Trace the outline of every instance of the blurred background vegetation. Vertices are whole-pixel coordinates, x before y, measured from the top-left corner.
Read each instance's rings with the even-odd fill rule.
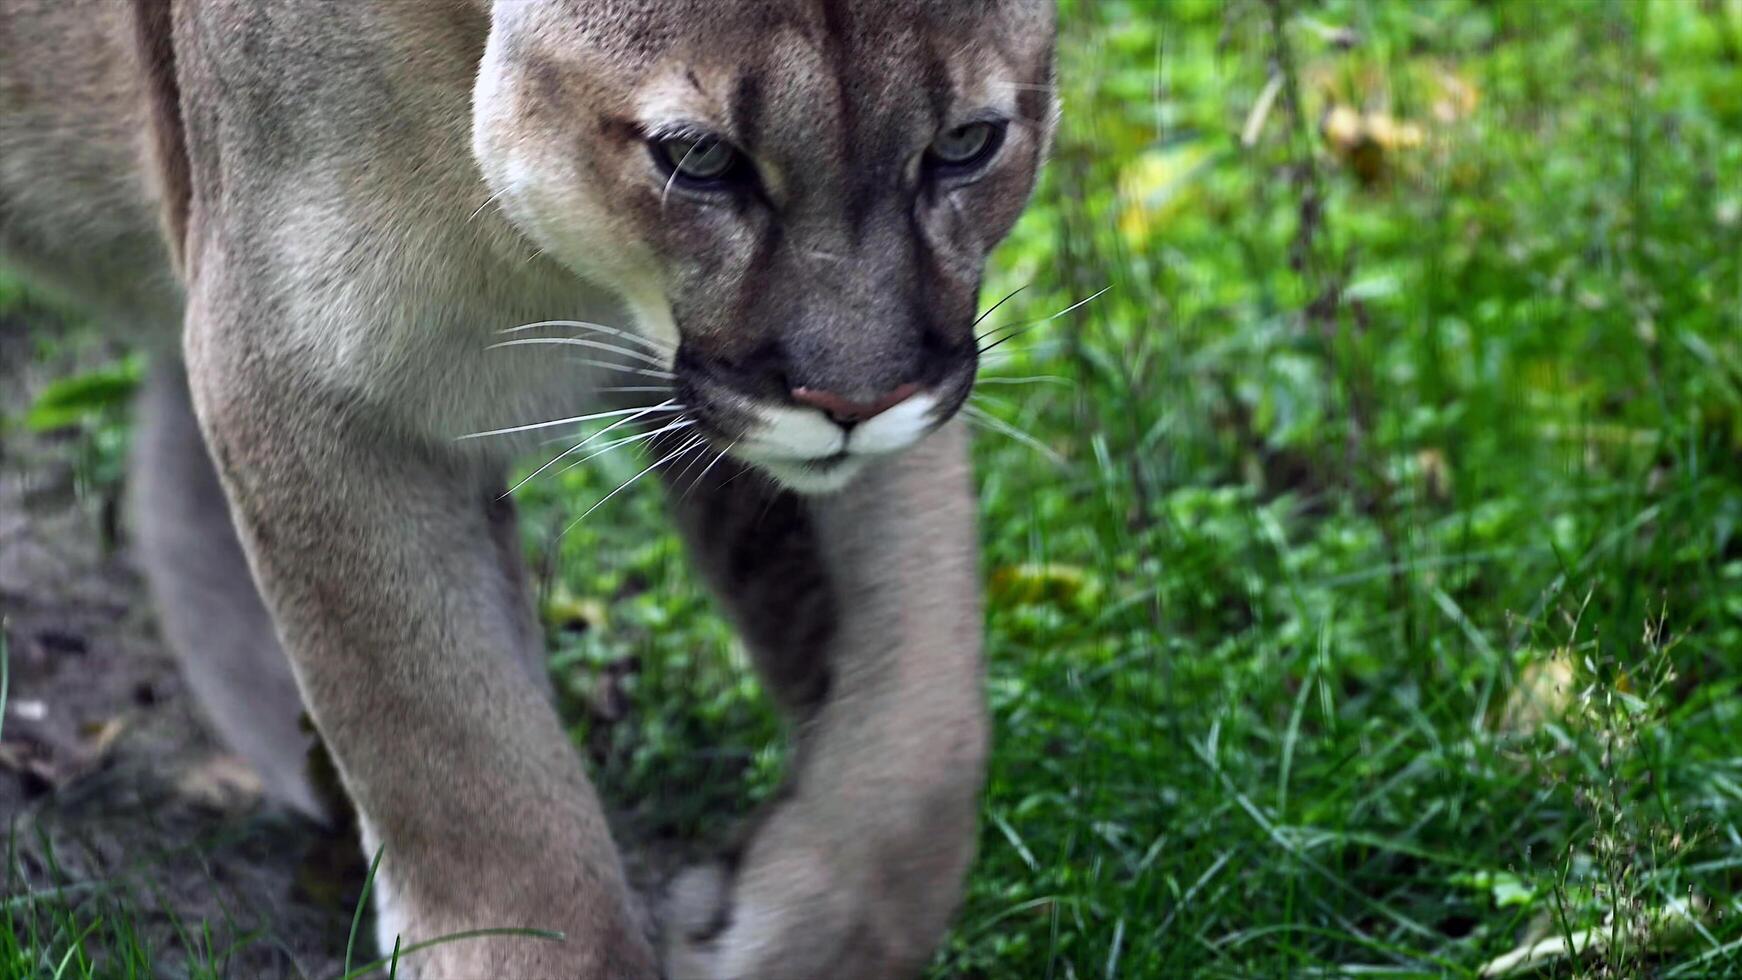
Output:
[[[1550,971],[1609,976],[1742,974],[1737,817],[1742,777],[1742,261],[1742,6],[1735,2],[1296,3],[1091,0],[1064,6],[1060,141],[1034,207],[1000,255],[985,301],[1024,287],[998,314],[1020,324],[1106,294],[999,347],[977,397],[996,751],[971,899],[935,975],[1034,977],[1473,973],[1533,947]],[[779,773],[772,725],[733,664],[717,672],[728,637],[662,586],[609,608],[641,644],[621,645],[619,626],[592,633],[594,664],[638,652],[631,725],[599,756],[610,792],[655,821],[704,820],[698,785],[771,792]],[[626,581],[669,583],[682,574],[675,545],[639,534],[659,518],[650,492],[633,529],[583,526],[557,545],[562,585],[578,595],[621,595]],[[553,519],[619,475],[575,473],[571,487],[545,490]]]
[[[985,302],[1022,288],[994,317],[1012,325],[975,397],[996,750],[968,904],[932,971],[936,977],[1429,976],[1514,972],[1609,977],[1742,975],[1742,832],[1742,13],[1740,0],[1371,0],[1066,0],[1060,73],[1061,136],[1034,206],[996,260]],[[561,690],[602,789],[641,839],[717,834],[777,787],[779,727],[666,531],[657,490],[639,486],[563,535],[574,516],[646,464],[614,455],[521,490]],[[123,422],[86,411],[96,483],[117,479],[103,441]]]

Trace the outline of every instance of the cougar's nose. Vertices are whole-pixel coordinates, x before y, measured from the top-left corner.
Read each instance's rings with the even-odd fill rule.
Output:
[[[869,401],[862,402],[849,399],[831,392],[802,387],[792,389],[790,393],[795,402],[821,410],[837,423],[848,426],[871,419],[906,400],[919,391],[919,384],[909,381]]]

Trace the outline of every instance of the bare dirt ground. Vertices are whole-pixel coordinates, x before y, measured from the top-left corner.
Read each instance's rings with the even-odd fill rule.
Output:
[[[360,856],[347,834],[324,830],[262,802],[252,774],[208,737],[169,654],[163,647],[124,544],[115,544],[116,504],[80,491],[73,440],[25,433],[0,429],[0,610],[9,658],[9,691],[0,738],[0,820],[9,830],[13,855],[3,889],[9,898],[59,887],[71,899],[111,900],[131,912],[133,927],[161,970],[193,959],[235,977],[335,976],[363,875]],[[0,412],[17,413],[42,382],[26,356],[24,330],[0,329]]]

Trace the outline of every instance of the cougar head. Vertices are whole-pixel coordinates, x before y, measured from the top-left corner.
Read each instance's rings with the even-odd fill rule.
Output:
[[[1029,195],[1051,135],[1054,17],[1050,0],[622,0],[606,3],[525,0],[497,3],[474,97],[473,151],[504,212],[539,246],[580,275],[619,294],[640,330],[673,350],[674,395],[709,440],[801,492],[823,492],[843,486],[868,459],[906,449],[948,419],[968,397],[977,364],[974,316],[985,258],[1014,223]]]

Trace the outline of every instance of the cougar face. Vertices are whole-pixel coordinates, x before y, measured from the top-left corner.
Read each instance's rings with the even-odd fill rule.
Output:
[[[711,441],[802,492],[843,486],[868,459],[912,445],[956,412],[971,388],[977,361],[974,315],[984,259],[1013,223],[1028,197],[1051,132],[1053,14],[1049,0],[625,0],[613,3],[497,2],[474,97],[473,151],[503,211],[540,247],[579,274],[620,294],[641,332],[671,348],[674,396]]]

